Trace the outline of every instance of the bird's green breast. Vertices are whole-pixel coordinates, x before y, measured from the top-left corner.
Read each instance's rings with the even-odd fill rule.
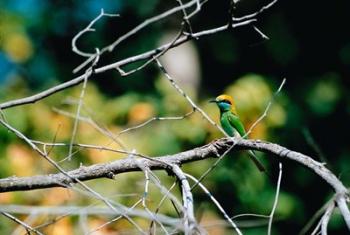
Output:
[[[236,131],[230,123],[229,118],[230,112],[223,112],[222,114],[221,112],[220,122],[222,127],[226,133],[230,136],[234,136],[236,133]]]

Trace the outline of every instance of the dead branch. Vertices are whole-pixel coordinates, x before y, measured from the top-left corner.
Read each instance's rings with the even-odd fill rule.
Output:
[[[294,161],[308,168],[318,175],[323,180],[332,187],[336,194],[335,200],[349,229],[350,227],[350,214],[349,209],[346,203],[349,202],[349,193],[347,189],[337,177],[321,163],[308,156],[298,152],[290,150],[285,147],[273,143],[265,142],[258,140],[248,140],[232,137],[234,138],[223,138],[201,147],[172,155],[157,157],[153,160],[149,159],[137,159],[137,161],[142,161],[142,165],[152,170],[166,169],[171,170],[168,166],[175,165],[180,166],[185,163],[202,160],[208,158],[216,157],[216,153],[223,153],[233,145],[235,149],[249,149],[256,150],[272,154],[277,157]],[[79,181],[84,181],[99,178],[109,178],[113,175],[134,171],[141,171],[139,164],[134,159],[126,158],[127,159],[117,160],[109,163],[97,164],[87,167],[83,166],[75,170],[66,172],[69,177],[62,173],[47,175],[40,175],[29,177],[11,177],[0,180],[0,192],[5,192],[56,187],[63,187],[63,185],[71,185]]]
[[[172,46],[169,47],[169,43],[161,46],[155,49],[133,56],[126,58],[114,63],[107,65],[102,66],[94,70],[94,74],[98,74],[124,66],[130,64],[134,63],[138,61],[149,59],[156,55],[167,48],[173,48],[178,46],[190,40],[195,39],[206,36],[211,35],[231,29],[248,25],[256,21],[256,19],[252,19],[234,24],[230,27],[227,25],[199,32],[192,35],[186,35],[180,38],[174,42]],[[2,110],[13,107],[27,104],[34,103],[58,92],[77,85],[83,82],[85,78],[85,73],[69,81],[65,82],[43,91],[31,96],[14,100],[8,101],[0,104],[0,110]]]

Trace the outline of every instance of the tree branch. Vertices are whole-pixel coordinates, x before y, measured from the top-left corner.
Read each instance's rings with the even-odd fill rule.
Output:
[[[168,47],[171,44],[169,43],[152,50],[142,53],[138,55],[132,56],[114,63],[97,68],[93,72],[97,74],[102,73],[109,70],[116,69],[122,66],[128,65],[138,61],[149,59],[158,54],[159,52],[164,50],[169,47],[169,48],[170,49],[178,46],[190,40],[214,34],[231,29],[227,24],[223,26],[199,32],[192,35],[187,35],[180,38],[174,42],[172,46]],[[5,102],[0,105],[0,110],[2,110],[13,107],[37,102],[38,101],[54,94],[67,88],[75,86],[83,82],[85,78],[85,73],[69,81],[65,82],[41,92],[34,95],[23,98],[18,99]],[[251,23],[256,22],[256,19],[251,19],[246,21],[245,21],[234,24],[231,28],[235,28],[251,24]]]
[[[327,235],[327,227],[330,219],[332,215],[333,211],[335,207],[335,203],[333,202],[331,202],[327,208],[326,211],[323,216],[321,220],[321,234],[323,235]]]
[[[152,170],[159,169],[168,169],[170,165],[174,164],[179,165],[190,162],[201,160],[208,158],[216,157],[218,153],[223,153],[234,143],[234,149],[251,149],[273,154],[281,158],[286,158],[297,162],[311,169],[330,185],[336,193],[348,195],[348,191],[338,178],[321,163],[314,160],[310,157],[298,152],[290,150],[277,144],[255,140],[249,140],[234,137],[219,139],[201,147],[171,155],[155,157],[154,160],[148,159],[138,159],[138,161],[143,161],[144,166],[148,167]],[[133,159],[126,158],[107,163],[97,164],[87,167],[83,166],[75,170],[66,172],[71,176],[68,177],[61,173],[48,175],[41,175],[29,177],[11,177],[0,180],[0,192],[27,190],[43,188],[60,187],[74,183],[74,178],[83,181],[98,178],[110,178],[111,173],[116,174],[133,171],[141,171],[137,162]]]
[[[183,209],[184,229],[185,235],[189,234],[187,235],[195,234],[195,231],[199,231],[199,230],[194,214],[194,203],[193,198],[189,184],[188,180],[187,180],[186,176],[179,166],[174,164],[171,169],[173,174],[176,176],[182,191],[183,202],[183,206],[184,210]]]
[[[5,192],[27,190],[56,187],[64,187],[64,185],[71,185],[77,182],[104,177],[109,179],[112,175],[135,171],[142,171],[139,166],[141,161],[143,166],[147,167],[152,170],[163,169],[173,171],[169,166],[177,165],[180,166],[185,163],[202,160],[207,158],[211,158],[223,153],[233,145],[233,149],[249,149],[256,150],[272,154],[280,158],[295,161],[310,169],[319,176],[332,187],[336,194],[336,201],[339,208],[349,229],[350,229],[350,213],[347,204],[349,201],[349,192],[340,180],[329,170],[321,163],[304,154],[290,150],[277,144],[255,140],[249,140],[233,137],[219,139],[201,147],[172,155],[163,156],[152,159],[142,159],[128,158],[107,163],[97,164],[87,167],[83,166],[75,170],[66,172],[70,177],[62,173],[46,175],[40,175],[28,177],[10,177],[0,180],[0,192]]]

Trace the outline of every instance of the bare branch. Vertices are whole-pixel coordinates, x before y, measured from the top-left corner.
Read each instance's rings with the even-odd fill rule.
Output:
[[[121,215],[122,210],[120,210],[118,214],[106,207],[98,206],[35,206],[13,205],[0,205],[0,211],[15,214],[24,215],[28,214],[49,215],[57,215],[61,216],[86,214],[84,215],[101,215],[110,216]],[[161,214],[152,213],[151,217],[146,211],[134,208],[135,209],[125,211],[125,215],[126,214],[131,217],[135,217],[136,216],[148,219],[156,218],[164,224],[173,226],[175,227],[179,225],[180,221],[179,219],[170,217],[165,215]]]
[[[130,217],[127,212],[130,211],[134,210],[134,209],[137,205],[141,203],[142,200],[140,199],[132,206],[130,208],[126,209],[126,214],[125,212],[122,214],[101,225],[91,231],[87,233],[89,235],[94,233],[98,231],[104,227],[118,220],[127,215],[127,218],[131,218]],[[138,231],[142,234],[145,234],[140,227],[137,226]],[[135,223],[134,221],[133,223]]]
[[[260,30],[255,26],[253,26],[254,30],[263,38],[261,39],[268,40],[269,40],[269,37],[267,36]]]
[[[70,142],[69,149],[68,159],[70,162],[72,154],[73,150],[73,144],[75,140],[75,137],[77,132],[79,120],[80,114],[84,96],[85,96],[85,92],[87,84],[88,79],[91,74],[92,74],[92,70],[91,70],[90,75],[87,70],[86,73],[80,95],[79,100],[78,106],[76,112],[76,116],[79,117],[75,119],[73,128],[72,135]]]
[[[337,206],[339,209],[344,219],[349,230],[350,230],[350,212],[347,203],[350,203],[349,192],[347,191],[344,196],[342,192],[338,192],[336,196],[336,200]]]
[[[39,231],[33,228],[27,224],[20,220],[10,214],[6,212],[0,212],[1,214],[15,222],[24,227],[27,232],[28,235],[30,235],[30,232],[32,232],[36,234],[42,235],[44,234]]]
[[[212,195],[207,188],[194,177],[188,174],[184,174],[191,179],[197,184],[198,184],[203,191],[207,194],[216,206],[224,216],[225,218],[230,224],[237,233],[237,234],[242,235],[242,233],[239,229],[238,227],[227,214],[220,204]]]
[[[327,228],[328,224],[333,212],[335,207],[335,203],[333,202],[331,202],[328,206],[321,220],[322,221],[321,224],[321,234],[323,235],[327,235]]]
[[[34,103],[58,92],[77,85],[83,82],[85,75],[81,75],[71,80],[66,82],[65,82],[41,92],[34,95],[19,99],[13,100],[0,104],[0,109],[4,110],[8,108],[27,104]],[[97,68],[93,72],[97,74],[110,70],[121,67],[125,65],[133,63],[139,61],[151,58],[159,53],[159,51],[162,51],[169,46],[169,43],[155,49],[124,59],[114,63]],[[203,31],[194,34],[191,36],[187,35],[180,38],[175,42],[171,48],[176,47],[194,38],[198,38],[218,33],[230,29],[227,25]],[[234,28],[245,26],[257,21],[254,19],[249,20],[237,23],[232,26]]]
[[[152,213],[148,207],[146,201],[146,200],[149,195],[149,188],[150,178],[149,174],[152,172],[149,169],[139,164],[140,170],[141,168],[145,175],[145,181],[144,194],[142,197],[142,205],[146,212],[152,217],[153,214]],[[157,222],[164,232],[165,234],[169,234],[168,232],[161,222],[155,217],[153,217],[152,220],[153,221]]]
[[[277,207],[279,195],[280,187],[282,176],[282,164],[280,161],[279,166],[279,173],[277,185],[275,198],[274,202],[273,207],[272,209],[269,218],[270,216],[268,227],[268,235],[271,235],[272,222],[273,220],[274,213]]]
[[[0,211],[16,214],[27,215],[50,216],[55,216],[54,218],[42,224],[35,226],[35,229],[40,229],[49,226],[66,217],[75,215],[81,217],[86,217],[90,215],[109,216],[113,216],[117,215],[121,218],[124,214],[133,217],[137,216],[142,218],[149,219],[144,211],[136,209],[128,208],[118,204],[120,211],[117,213],[106,207],[87,205],[89,206],[34,206],[16,205],[12,204],[10,205],[0,205]],[[175,219],[163,215],[159,215],[158,218],[166,224],[170,226],[174,226],[180,222]],[[138,196],[138,194],[118,194],[118,197],[133,197]],[[83,192],[84,196],[88,194],[88,192]],[[88,234],[87,230],[84,234]],[[116,204],[115,201],[111,203]]]
[[[218,158],[211,166],[210,168],[209,168],[199,177],[198,182],[202,182],[203,179],[213,170],[217,167],[219,163],[226,155],[228,153],[233,149],[234,145],[235,144],[232,144],[226,149],[224,153],[220,154],[215,149],[214,151],[216,155]],[[192,187],[191,189],[193,190],[198,184],[199,183],[195,183]],[[220,147],[219,145],[218,147]]]
[[[252,125],[243,137],[244,138],[248,136],[252,131],[260,122],[261,121],[266,117],[273,102],[276,97],[281,91],[286,81],[286,78],[284,78],[281,83],[279,87],[275,93],[274,93],[272,97],[269,101],[263,113]]]
[[[165,192],[156,209],[154,214],[156,215],[158,214],[160,209],[162,205],[168,197],[170,197],[171,193],[171,190],[176,186],[176,182],[174,182],[170,188]],[[155,221],[153,218],[152,220],[149,227],[150,235],[152,230],[152,227],[156,227],[153,225],[155,224],[154,221]],[[171,201],[172,201],[174,206],[175,202],[170,198]],[[176,205],[174,208],[178,213]],[[183,209],[182,207],[181,209]]]
[[[167,44],[168,46],[166,47],[157,54],[151,58],[149,59],[143,64],[135,69],[132,70],[127,72],[124,71],[119,67],[116,68],[122,77],[123,76],[127,76],[140,70],[144,68],[154,61],[159,58],[163,55],[170,49],[171,49],[174,44],[184,33],[184,26],[182,26],[180,30],[171,42]]]
[[[91,195],[102,201],[104,203],[112,210],[118,213],[118,209],[115,208],[111,203],[111,202],[104,197],[99,193],[93,190],[79,179],[80,178],[73,178],[60,166],[53,160],[50,158],[42,151],[29,139],[23,134],[5,122],[1,119],[0,120],[0,124],[1,124],[16,135],[16,136],[24,141],[34,150],[41,156],[45,159],[52,165],[65,177],[69,178],[70,183],[67,184],[63,182],[58,182],[56,183],[60,185],[60,187],[71,187],[71,183],[76,183],[80,185]],[[123,215],[123,218],[124,217],[142,233],[142,229],[129,217],[127,215]]]
[[[183,205],[184,211],[183,209],[184,217],[184,224],[185,234],[189,234],[190,235],[195,233],[195,231],[199,231],[198,226],[196,220],[194,216],[194,203],[193,198],[189,184],[187,179],[184,173],[179,166],[174,164],[171,169],[174,174],[177,178],[182,189]]]
[[[126,149],[123,142],[109,130],[106,127],[102,126],[90,117],[80,116],[78,117],[71,113],[62,110],[56,109],[58,108],[53,108],[54,111],[60,114],[70,117],[74,118],[78,118],[80,120],[88,123],[89,124],[98,131],[104,135],[109,138],[116,143],[124,150]]]
[[[169,81],[174,88],[188,101],[194,110],[199,112],[209,123],[219,129],[224,135],[228,137],[227,133],[210,118],[206,113],[195,104],[192,100],[179,86],[174,80],[168,73],[162,65],[158,59],[157,58],[156,62],[161,71],[163,72],[165,76]]]
[[[104,16],[112,17],[116,17],[120,15],[116,14],[106,14],[102,8],[101,11],[99,15],[93,20],[88,24],[88,26],[78,33],[72,40],[72,51],[81,56],[86,57],[96,57],[96,56],[97,53],[97,58],[99,56],[99,52],[96,53],[96,54],[92,53],[89,53],[81,51],[76,45],[77,40],[84,34],[88,32],[94,32],[95,30],[95,29],[91,27],[100,19]]]
[[[257,11],[251,14],[246,15],[238,18],[233,18],[233,21],[240,21],[249,19],[254,18],[268,9],[274,5],[277,1],[278,0],[274,0],[272,1],[266,5],[261,8]]]
[[[120,37],[111,44],[101,49],[101,51],[97,53],[90,56],[89,58],[76,68],[72,71],[75,73],[79,72],[82,68],[88,64],[93,60],[95,56],[99,56],[109,51],[110,52],[114,50],[116,46],[127,39],[131,36],[137,33],[149,25],[153,23],[161,20],[173,14],[183,10],[191,7],[195,4],[200,5],[200,4],[199,0],[193,0],[183,5],[173,8],[158,15],[145,20],[145,21],[138,25],[134,28],[125,34]],[[202,4],[203,4],[207,1],[203,1]],[[117,69],[120,67],[116,67]]]
[[[314,160],[310,157],[303,154],[288,149],[279,145],[258,140],[248,140],[232,137],[234,138],[223,138],[202,147],[172,155],[154,158],[159,161],[152,161],[148,159],[139,159],[143,164],[151,169],[169,169],[169,165],[180,165],[184,163],[201,160],[207,158],[213,157],[218,153],[223,153],[233,145],[238,149],[249,149],[261,151],[269,153],[284,159],[286,158],[290,160],[295,161],[307,167],[313,171],[333,188],[337,195],[336,202],[348,226],[350,219],[350,214],[346,202],[349,198],[349,192],[338,178],[321,163]],[[41,175],[30,177],[11,177],[0,180],[0,192],[5,192],[23,190],[29,190],[41,188],[58,187],[62,187],[82,181],[91,179],[104,177],[109,178],[111,174],[118,174],[133,171],[140,171],[138,164],[133,160],[128,158],[108,163],[94,165],[87,167],[81,167],[73,171],[67,172],[68,176],[62,173],[49,175]]]
[[[320,161],[321,161],[328,164],[329,162],[320,147],[316,142],[309,129],[309,128],[306,127],[302,129],[302,132],[304,136],[305,140],[309,146],[313,149]]]
[[[148,25],[167,17],[177,12],[190,7],[194,5],[194,4],[198,4],[199,1],[197,0],[193,0],[187,3],[171,9],[159,15],[146,20],[142,23],[118,39],[109,46],[108,45],[108,50],[111,51],[121,42],[123,41],[130,36],[136,33],[140,30]]]
[[[288,149],[279,145],[258,140],[246,140],[234,137],[232,138],[223,138],[202,147],[193,149],[188,151],[168,156],[154,158],[160,161],[153,161],[146,159],[137,160],[143,162],[142,164],[152,169],[169,169],[169,165],[180,165],[187,162],[196,161],[212,157],[219,152],[225,152],[234,142],[235,148],[258,150],[273,154],[283,159],[286,158],[297,162],[307,167],[313,171],[318,175],[333,188],[337,195],[336,202],[348,226],[350,219],[349,210],[345,202],[349,199],[348,191],[338,178],[321,163],[314,160],[310,157],[305,155]],[[60,187],[72,184],[79,180],[80,181],[104,177],[108,178],[111,174],[118,174],[133,171],[141,171],[138,165],[133,159],[121,159],[113,162],[93,165],[88,167],[84,167],[68,172],[69,177],[62,173],[50,175],[41,175],[30,177],[11,177],[0,180],[0,192],[37,189],[39,188]]]
[[[330,203],[335,199],[333,198],[330,200],[321,207],[311,218],[302,229],[299,233],[299,235],[305,235],[307,232],[312,226],[319,217],[321,217],[324,212],[327,208],[329,204]]]
[[[282,159],[286,158],[290,160],[295,161],[307,167],[313,171],[318,175],[332,187],[336,193],[348,199],[348,191],[345,186],[341,183],[335,175],[331,172],[321,163],[314,160],[310,157],[298,152],[293,151],[277,144],[266,142],[259,140],[248,140],[236,137],[219,139],[209,144],[190,150],[172,155],[159,157],[155,157],[153,161],[149,159],[139,159],[143,164],[151,169],[168,169],[169,165],[175,164],[179,165],[208,158],[215,157],[217,153],[222,153],[229,149],[232,144],[236,143],[234,149],[248,149],[260,151],[272,154]],[[11,177],[0,180],[0,192],[4,192],[54,187],[62,187],[62,185],[68,185],[72,183],[77,179],[81,181],[104,177],[109,178],[110,173],[117,174],[133,171],[141,171],[133,159],[128,159],[117,160],[112,162],[92,165],[87,167],[83,166],[75,170],[67,172],[70,177],[60,174],[44,175],[29,177]]]
[[[187,113],[182,116],[178,116],[162,117],[153,117],[149,119],[142,123],[135,126],[130,127],[123,130],[118,133],[117,136],[119,136],[128,132],[134,130],[138,129],[147,125],[154,121],[157,121],[182,120],[192,115],[196,111],[192,110],[191,111]]]

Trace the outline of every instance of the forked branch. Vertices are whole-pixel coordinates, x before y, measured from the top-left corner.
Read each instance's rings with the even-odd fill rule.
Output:
[[[152,159],[138,159],[145,166],[152,170],[162,169],[173,170],[168,167],[175,165],[180,166],[185,163],[202,160],[208,158],[216,157],[218,153],[223,153],[233,145],[233,149],[249,149],[256,150],[272,154],[278,158],[291,160],[303,165],[311,170],[332,187],[336,194],[335,201],[340,210],[349,229],[350,229],[350,213],[347,204],[349,201],[349,193],[347,189],[337,177],[321,163],[308,156],[298,152],[290,150],[277,144],[255,140],[248,140],[232,137],[234,138],[225,138],[219,139],[209,144],[183,152],[172,155],[163,156]],[[128,158],[102,164],[97,164],[87,167],[83,167],[67,172],[70,177],[61,173],[49,175],[41,175],[29,177],[11,177],[0,180],[0,192],[4,192],[56,187],[62,187],[62,185],[70,185],[76,183],[76,180],[83,181],[103,177],[110,178],[112,174],[119,174],[134,171],[141,171],[138,163],[133,159]]]

